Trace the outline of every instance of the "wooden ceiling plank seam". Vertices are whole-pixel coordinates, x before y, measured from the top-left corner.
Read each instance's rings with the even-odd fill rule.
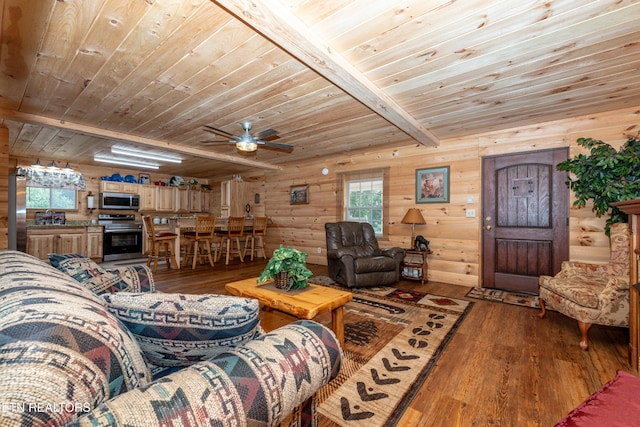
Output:
[[[139,58],[128,70],[128,74],[121,79],[100,101],[102,108],[89,111],[83,116],[83,121],[90,121],[102,126],[112,115],[127,114],[127,101],[144,89],[150,81],[160,72],[167,68],[167,64],[173,64],[178,60],[195,44],[208,37],[208,31],[215,22],[227,20],[225,15],[216,15],[216,21],[212,22],[211,17],[206,11],[210,4],[203,2],[196,10],[177,26],[172,26],[169,34],[159,44],[150,44],[147,51],[139,54],[133,50],[128,52],[129,57]],[[134,49],[136,45],[132,39],[130,47]],[[143,30],[137,34],[144,35]]]
[[[446,123],[451,123],[450,118],[454,116],[468,123],[476,119],[480,116],[489,120],[499,120],[503,121],[520,109],[528,112],[525,116],[530,117],[532,112],[539,109],[543,115],[550,117],[557,115],[557,111],[561,110],[570,110],[571,106],[580,104],[592,99],[600,100],[619,96],[618,93],[624,93],[625,95],[637,98],[640,94],[640,83],[633,85],[629,85],[627,81],[622,81],[621,85],[612,87],[608,83],[603,83],[599,85],[595,85],[587,91],[585,95],[577,91],[570,93],[562,92],[544,95],[548,99],[544,104],[536,105],[535,100],[541,97],[529,97],[513,101],[503,102],[500,106],[492,105],[485,105],[467,109],[463,115],[457,114],[452,110],[446,114],[442,114],[438,116],[438,121]],[[482,114],[484,111],[491,111],[491,114]]]
[[[477,21],[469,18],[474,17],[475,13],[462,20],[459,28],[446,21],[447,25],[444,29],[438,28],[438,32],[420,33],[414,31],[414,40],[426,39],[430,41],[430,46],[425,48],[424,52],[432,52],[428,59],[435,69],[443,68],[451,64],[451,59],[458,61],[472,56],[479,56],[479,52],[493,52],[506,46],[512,51],[517,44],[529,42],[539,36],[549,33],[549,27],[559,21],[565,22],[558,16],[565,16],[567,12],[572,11],[568,6],[574,6],[576,2],[566,2],[564,8],[559,9],[559,2],[547,3],[544,7],[523,3],[506,8],[494,5],[487,13],[476,17]],[[389,70],[392,61],[388,58],[380,57],[380,52],[375,57],[371,57],[368,61],[357,64],[367,70],[367,75],[372,75],[372,80],[378,84],[386,84],[377,80],[383,76],[389,81],[405,79],[404,75],[397,76],[393,70]],[[423,63],[423,59],[408,52],[404,55],[396,51],[404,47],[392,47],[394,56],[406,58],[401,69],[419,68]],[[536,11],[536,16],[526,12],[531,10]],[[511,26],[505,25],[511,21],[515,22]],[[536,31],[535,35],[530,34],[532,30]],[[405,42],[408,49],[412,46]],[[377,65],[369,63],[375,60]]]
[[[50,23],[41,49],[38,53],[38,57],[35,68],[37,72],[31,74],[34,78],[29,81],[21,109],[34,113],[42,113],[48,109],[48,105],[55,102],[52,96],[56,93],[56,89],[64,77],[77,52],[77,48],[83,40],[92,24],[96,15],[104,4],[104,0],[97,0],[86,4],[79,2],[56,2]]]
[[[150,81],[148,85],[127,102],[127,109],[130,114],[113,117],[121,121],[110,120],[108,123],[109,127],[122,128],[132,131],[136,130],[140,124],[154,119],[148,117],[154,117],[152,111],[165,110],[186,99],[191,99],[193,94],[191,82],[196,83],[196,77],[216,68],[211,66],[218,60],[231,56],[229,50],[223,47],[234,36],[223,29],[227,29],[231,32],[240,33],[242,38],[241,45],[247,45],[247,41],[255,37],[255,33],[251,31],[244,25],[232,19],[231,30],[229,25],[224,25],[220,30],[215,32],[215,36],[220,36],[221,31],[225,33],[223,44],[218,37],[210,37],[199,45],[188,51],[190,52]],[[209,48],[213,55],[208,58],[203,50]],[[203,82],[207,77],[199,77],[198,81]],[[193,89],[197,90],[199,85],[194,85]],[[167,96],[168,102],[162,98]],[[216,46],[220,46],[219,50]]]
[[[211,121],[206,117],[229,100],[236,102],[240,99],[249,101],[252,96],[260,90],[255,78],[243,82],[242,76],[234,73],[223,75],[217,80],[210,82],[208,86],[181,102],[169,108],[158,116],[147,121],[134,130],[139,131],[147,131],[156,132],[157,137],[170,137],[194,130],[193,128],[183,129],[184,123],[202,122],[206,123]],[[272,76],[282,72],[294,62],[289,61],[274,68],[268,75]],[[256,88],[250,91],[246,85],[252,81]],[[270,51],[277,55],[276,50]],[[295,66],[300,64],[295,60]],[[269,54],[266,59],[270,59]],[[241,90],[243,88],[248,90]]]
[[[268,79],[264,78],[264,74],[234,85],[226,84],[230,81],[225,81],[225,86],[234,86],[215,98],[207,98],[206,94],[201,95],[204,102],[188,108],[182,106],[182,111],[167,123],[167,128],[171,128],[171,126],[186,117],[192,122],[209,123],[224,130],[227,125],[234,125],[240,121],[247,120],[249,116],[239,117],[233,117],[233,112],[251,105],[252,115],[257,111],[255,99],[260,99],[267,93],[278,87],[291,90],[310,81],[315,81],[318,76],[306,69],[299,67],[299,61],[292,60],[280,65],[267,74]],[[219,122],[224,117],[226,124]],[[295,68],[289,70],[290,65]],[[238,81],[235,77],[233,81]]]
[[[589,59],[588,52],[592,50],[594,45],[581,47],[567,51],[562,49],[556,49],[552,55],[545,56],[537,52],[533,52],[525,58],[514,57],[513,65],[507,67],[506,62],[502,66],[498,65],[479,67],[454,76],[447,76],[446,84],[432,90],[418,93],[414,90],[406,91],[406,95],[401,92],[394,95],[409,105],[419,101],[419,97],[428,97],[432,106],[450,101],[460,90],[460,86],[467,88],[480,88],[510,86],[509,81],[515,81],[530,82],[525,77],[534,79],[538,76],[544,78],[555,73],[555,69],[563,69],[567,72],[575,72],[576,67],[584,68],[584,61],[595,64],[600,64],[605,60],[619,56],[621,52],[629,51],[630,55],[640,47],[636,44],[628,44],[625,37],[621,36],[619,38],[607,40],[598,44],[598,52],[602,52],[597,62]],[[503,71],[498,74],[493,71],[499,67]],[[640,30],[636,33],[640,36]],[[443,101],[438,101],[439,97]]]
[[[19,120],[44,125],[43,129],[47,129],[52,126],[56,132],[60,129],[70,129],[79,132],[114,140],[127,141],[186,154],[237,164],[255,167],[259,169],[274,170],[278,170],[280,167],[262,162],[257,162],[239,157],[212,153],[188,147],[182,147],[171,142],[154,140],[144,137],[117,132],[86,125],[53,119],[41,116],[4,109],[0,109],[0,116],[12,120]]]
[[[34,68],[37,56],[30,52],[38,52],[43,41],[46,28],[55,4],[49,3],[48,8],[43,5],[39,7],[30,7],[22,0],[4,0],[0,9],[2,28],[0,35],[0,73],[3,77],[0,88],[0,107],[7,108],[20,108],[29,80],[29,71]]]
[[[438,138],[405,111],[391,98],[328,46],[324,46],[297,18],[279,5],[277,1],[251,1],[250,5],[241,0],[214,0],[219,4],[232,11],[234,15],[248,24],[320,74],[383,117],[423,144],[429,146],[438,145]]]
[[[597,34],[609,27],[613,17],[598,16],[592,19],[594,25],[587,25],[575,24],[571,25],[571,32],[567,29],[563,30],[551,31],[546,26],[547,32],[537,31],[541,33],[534,37],[529,31],[531,27],[520,30],[517,38],[513,32],[509,36],[509,44],[500,43],[500,40],[492,40],[492,45],[487,47],[482,55],[478,46],[474,45],[475,49],[469,48],[467,52],[473,52],[473,55],[467,56],[464,50],[457,54],[453,52],[444,57],[428,61],[428,72],[420,60],[413,63],[403,63],[403,70],[391,77],[386,76],[382,79],[375,79],[376,83],[393,90],[391,86],[400,85],[409,85],[414,78],[430,80],[433,73],[439,73],[442,69],[463,70],[470,70],[475,68],[478,64],[486,61],[487,55],[492,59],[498,55],[506,60],[509,56],[513,57],[513,52],[527,52],[531,50],[539,50],[538,46],[565,46],[569,38],[567,32],[571,35],[570,39],[578,40],[591,34]],[[615,22],[617,26],[626,23],[637,26],[636,16],[640,16],[640,5],[638,5],[635,16],[624,15],[631,12],[613,11],[609,13],[620,13]]]
[[[478,107],[492,105],[497,106],[523,99],[526,102],[531,102],[556,93],[562,93],[568,97],[574,96],[582,88],[596,88],[604,84],[608,84],[616,81],[618,75],[627,75],[624,80],[631,79],[637,72],[640,63],[640,59],[636,59],[625,69],[619,70],[611,69],[599,70],[599,75],[592,75],[587,78],[583,76],[567,75],[562,78],[558,76],[557,81],[542,80],[539,84],[532,84],[528,86],[524,83],[518,87],[511,86],[501,90],[497,89],[494,96],[493,89],[490,95],[482,93],[457,99],[449,104],[444,104],[439,108],[430,107],[424,110],[429,116],[439,118],[448,113],[459,111],[459,105],[461,101]]]
[[[191,16],[199,11],[209,0],[199,0],[200,6],[193,0],[188,2],[179,0],[161,2],[156,2],[135,26],[131,30],[127,36],[120,44],[118,50],[111,55],[101,72],[97,74],[91,82],[90,90],[82,93],[72,104],[67,113],[67,117],[85,121],[91,120],[87,113],[94,111],[94,107],[108,97],[122,81],[133,72],[143,60],[161,46],[165,37],[174,32],[176,27]]]
[[[185,59],[192,57],[193,49],[209,38],[207,33],[208,25],[214,25],[211,21],[200,17],[199,25],[193,34],[183,30],[174,32],[175,37],[170,40],[164,50],[159,54],[149,56],[144,64],[132,78],[126,80],[122,85],[121,94],[125,91],[129,93],[128,97],[124,97],[115,105],[113,110],[103,113],[99,122],[100,126],[106,128],[121,128],[129,130],[136,125],[128,126],[128,120],[147,106],[154,102],[156,97],[155,93],[164,93],[174,89],[171,84],[165,82],[161,75],[178,69]],[[188,97],[188,93],[184,93],[183,97]]]
[[[133,2],[118,0],[107,0],[93,21],[86,34],[77,47],[75,56],[69,64],[50,99],[57,100],[57,99],[74,100],[85,90],[91,90],[90,85],[94,77],[103,70],[109,58],[119,47],[124,39],[131,31],[129,26],[125,25],[129,20],[133,23],[139,23],[150,7],[146,2]],[[65,117],[69,116],[69,107],[74,102],[66,103],[70,105],[49,103],[44,111],[46,115],[52,116]]]
[[[532,9],[527,3],[521,2],[513,7],[500,7],[501,2],[491,4],[488,11],[485,0],[470,0],[463,3],[457,2],[449,2],[436,9],[427,11],[401,26],[396,28],[389,35],[380,33],[375,37],[363,42],[345,51],[345,56],[367,74],[372,74],[376,72],[381,75],[388,75],[390,71],[383,69],[389,64],[398,62],[398,58],[410,58],[421,62],[423,58],[438,56],[444,50],[442,46],[449,42],[451,38],[459,38],[462,31],[465,35],[464,40],[475,39],[476,33],[484,28],[488,22],[493,20],[489,13],[494,9],[498,16],[510,16],[517,11]],[[375,54],[369,53],[375,48]],[[366,49],[362,46],[372,46]]]
[[[488,101],[495,100],[499,97],[508,95],[512,96],[521,91],[534,92],[539,84],[548,85],[550,91],[554,86],[558,91],[576,79],[575,70],[579,67],[583,73],[580,79],[593,79],[588,71],[590,67],[584,63],[585,59],[581,57],[568,63],[548,61],[551,65],[545,70],[537,69],[534,75],[527,79],[523,79],[523,74],[511,71],[512,77],[497,79],[488,85],[478,86],[468,86],[462,91],[456,87],[450,86],[443,88],[435,95],[424,94],[431,100],[428,108],[429,114],[437,114],[438,109],[463,100],[467,102],[476,102],[481,99]],[[634,67],[635,58],[640,52],[640,45],[629,45],[610,50],[607,60],[603,59],[597,62],[596,72],[602,75],[601,70],[606,69],[609,74],[617,68],[626,69]],[[415,99],[415,95],[410,95],[414,98],[414,102],[407,99],[405,101],[410,108],[420,100]],[[413,110],[415,115],[420,116],[420,112]],[[484,94],[490,89],[490,94]],[[530,69],[536,69],[533,65]]]

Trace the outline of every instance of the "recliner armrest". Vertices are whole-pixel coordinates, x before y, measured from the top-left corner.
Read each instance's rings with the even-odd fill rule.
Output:
[[[357,254],[356,254],[355,250],[348,248],[339,248],[341,249],[336,249],[328,250],[327,253],[327,257],[329,258],[336,259],[340,259],[346,256],[352,257],[353,259],[357,258]]]
[[[388,248],[381,248],[376,251],[375,255],[380,255],[388,257],[394,258],[398,257],[400,260],[404,258],[405,254],[405,250],[401,248],[397,247],[392,247]]]

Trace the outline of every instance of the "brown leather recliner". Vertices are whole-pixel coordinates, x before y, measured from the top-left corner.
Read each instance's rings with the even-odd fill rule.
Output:
[[[405,255],[404,249],[398,247],[386,248],[379,248],[373,227],[369,223],[349,222],[325,223],[328,267],[330,277],[338,283],[350,287],[367,287],[387,285],[397,283],[400,278],[400,265]]]

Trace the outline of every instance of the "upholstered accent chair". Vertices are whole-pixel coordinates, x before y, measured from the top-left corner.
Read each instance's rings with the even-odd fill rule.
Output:
[[[566,261],[562,263],[561,271],[555,276],[540,276],[539,281],[539,299],[541,308],[540,319],[545,316],[548,307],[577,320],[581,335],[580,346],[583,350],[588,350],[588,332],[592,324],[628,327],[629,323],[629,228],[627,223],[617,223],[612,225],[610,235],[611,248],[610,261],[605,264],[594,264],[579,262]]]
[[[400,247],[380,248],[373,228],[369,223],[349,222],[325,223],[325,225],[329,276],[338,283],[348,287],[368,287],[394,284],[400,280],[400,265],[405,255],[405,251]]]

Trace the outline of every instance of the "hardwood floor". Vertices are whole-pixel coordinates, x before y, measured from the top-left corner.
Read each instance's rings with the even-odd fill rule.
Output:
[[[537,318],[538,310],[505,304],[471,299],[475,304],[414,399],[399,425],[408,426],[552,426],[587,397],[615,375],[617,368],[632,372],[627,357],[628,329],[594,325],[590,332],[590,350],[585,352],[580,349],[577,322],[555,312],[549,312],[544,320]],[[168,270],[162,264],[154,275],[157,290],[165,292],[202,293],[225,293],[224,283],[259,275],[267,261],[259,259],[252,262],[231,261],[229,265],[219,262],[213,268],[207,265],[199,265],[196,269]],[[418,282],[402,280],[396,287],[463,299],[469,289],[465,287],[431,282],[421,286]],[[262,311],[263,328],[270,330],[294,320],[284,313]],[[308,265],[316,275],[327,274],[327,266]]]

